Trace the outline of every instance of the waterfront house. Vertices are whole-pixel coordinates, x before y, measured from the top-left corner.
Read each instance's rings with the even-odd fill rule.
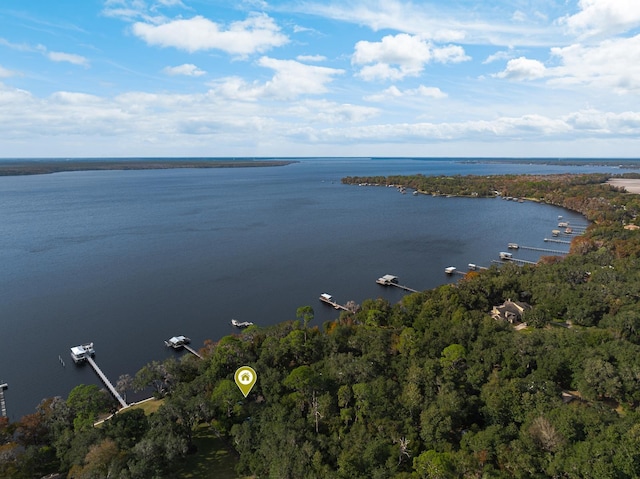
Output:
[[[512,301],[509,299],[499,306],[494,306],[490,313],[491,317],[497,320],[505,320],[512,324],[518,324],[522,322],[522,318],[524,311],[532,308],[528,303]]]

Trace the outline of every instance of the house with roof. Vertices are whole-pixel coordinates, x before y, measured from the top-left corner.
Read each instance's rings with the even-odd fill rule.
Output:
[[[528,303],[513,301],[509,299],[501,304],[503,305],[493,307],[490,314],[494,320],[505,320],[512,324],[518,324],[522,322],[523,313],[532,307]]]

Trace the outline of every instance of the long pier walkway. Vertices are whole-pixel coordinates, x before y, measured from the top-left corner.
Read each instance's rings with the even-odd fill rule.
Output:
[[[392,286],[410,292],[418,292],[418,291],[407,286],[402,285],[394,283],[389,283],[388,286]]]
[[[524,249],[543,252],[547,252],[565,255],[569,253],[567,251],[563,251],[551,249],[542,248],[526,246],[519,246],[519,248]]]
[[[544,238],[544,241],[547,242],[551,242],[565,244],[571,244],[571,241],[562,240],[558,239],[548,238]]]
[[[90,355],[87,355],[86,358],[87,362],[89,363],[112,394],[118,401],[122,406],[124,408],[128,407],[128,405],[121,396],[116,390],[115,388],[101,370]]]
[[[185,344],[183,344],[183,347],[188,351],[197,357],[201,359],[203,359],[201,355],[199,353],[189,346]]]
[[[320,298],[321,301],[333,307],[337,310],[351,311],[346,307],[336,302],[328,295],[324,296],[323,294]]]
[[[8,385],[5,383],[1,384],[0,385],[0,415],[3,417],[7,417],[6,405],[4,395],[4,390],[8,388]]]
[[[337,303],[333,301],[324,301],[328,304],[334,307],[335,309],[340,310],[349,311],[349,309],[345,306]]]
[[[511,257],[513,258],[505,258],[501,260],[493,260],[490,262],[497,264],[504,264],[504,263],[509,261],[514,262],[520,264],[530,264],[534,265],[538,263],[535,262],[516,258]]]

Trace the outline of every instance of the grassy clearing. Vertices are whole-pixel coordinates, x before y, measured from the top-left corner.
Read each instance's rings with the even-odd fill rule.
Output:
[[[200,425],[194,434],[193,439],[197,449],[196,453],[187,457],[186,462],[174,472],[176,478],[185,479],[193,478],[196,479],[242,479],[235,471],[237,459],[222,440],[217,437],[212,429],[206,425]]]
[[[150,399],[133,405],[125,410],[142,409],[147,416],[157,411],[164,401],[164,399]]]

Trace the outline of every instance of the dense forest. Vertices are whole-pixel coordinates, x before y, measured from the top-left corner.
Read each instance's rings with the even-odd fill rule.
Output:
[[[214,432],[237,454],[237,474],[259,478],[620,478],[640,477],[640,235],[637,227],[640,197],[604,184],[608,175],[345,178],[344,183],[404,186],[429,194],[518,197],[559,205],[582,213],[593,224],[572,242],[570,256],[544,258],[536,265],[518,266],[512,263],[468,273],[456,283],[405,296],[398,305],[374,298],[322,325],[315,324],[312,306],[300,306],[293,319],[271,327],[252,327],[204,346],[201,360],[193,356],[148,364],[131,379],[129,388],[150,389],[164,401],[157,411],[147,415],[141,409],[123,410],[96,428],[93,422],[115,405],[108,395],[95,386],[77,386],[67,398],[45,399],[34,413],[15,423],[0,422],[0,477],[35,478],[57,471],[70,478],[177,478],[176,469],[188,456],[200,453],[194,445],[194,430],[205,427]],[[509,299],[530,305],[521,318],[526,328],[490,316],[491,309]],[[233,381],[235,369],[248,364],[258,372],[258,381],[246,400]]]

